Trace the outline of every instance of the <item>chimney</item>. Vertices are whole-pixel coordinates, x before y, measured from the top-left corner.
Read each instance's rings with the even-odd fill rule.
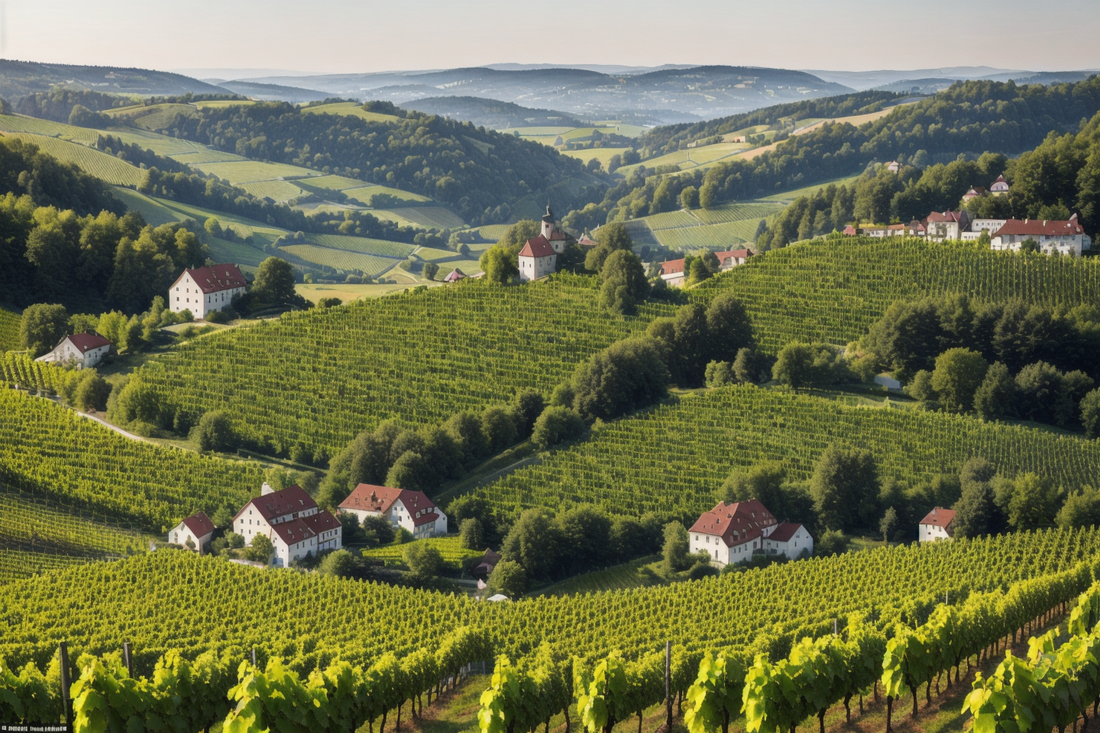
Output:
[[[275,490],[265,481],[262,486],[261,492],[261,496],[275,493]]]

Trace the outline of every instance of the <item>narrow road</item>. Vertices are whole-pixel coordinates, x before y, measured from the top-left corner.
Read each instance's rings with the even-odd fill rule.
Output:
[[[130,439],[137,441],[152,443],[154,442],[137,435],[124,430],[95,415],[82,412],[78,410],[74,410],[75,413],[83,417],[93,420],[110,429]]]

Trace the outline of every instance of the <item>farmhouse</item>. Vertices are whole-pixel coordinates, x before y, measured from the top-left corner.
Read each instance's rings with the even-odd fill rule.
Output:
[[[96,334],[83,333],[67,336],[51,351],[35,360],[36,362],[73,363],[78,368],[91,368],[100,362],[110,351],[112,343],[106,339]]]
[[[186,270],[169,289],[169,307],[171,311],[178,313],[188,309],[196,319],[202,320],[211,312],[221,310],[230,305],[233,297],[245,293],[246,283],[245,278],[237,266],[233,264],[221,264],[200,268]]]
[[[719,263],[719,271],[725,271],[737,266],[745,264],[754,254],[753,250],[745,249],[735,250],[715,253]]]
[[[925,223],[926,235],[929,239],[941,241],[949,239],[954,240],[960,239],[960,234],[969,228],[969,213],[965,211],[945,212],[941,213],[937,212],[930,213]]]
[[[361,483],[339,507],[340,511],[356,515],[361,521],[370,516],[384,516],[396,527],[401,527],[412,533],[416,539],[427,537],[446,535],[448,531],[447,517],[423,492],[371,485]]]
[[[518,256],[519,276],[521,282],[525,282],[539,279],[555,272],[557,253],[551,244],[542,234],[527,241]]]
[[[669,286],[678,287],[683,285],[685,278],[685,258],[667,261],[660,265],[660,276]]]
[[[991,249],[996,250],[1009,250],[1018,251],[1024,241],[1030,239],[1038,244],[1041,251],[1047,254],[1055,253],[1081,255],[1083,251],[1091,247],[1091,239],[1087,237],[1075,214],[1068,220],[1063,221],[1045,220],[1008,220],[991,235]]]
[[[746,501],[729,504],[720,501],[712,510],[703,514],[689,530],[689,544],[691,553],[705,552],[712,557],[712,564],[721,565],[743,562],[751,559],[754,553],[775,555],[782,554],[794,559],[805,553],[812,553],[813,539],[803,525],[785,522],[781,524],[756,498]]]
[[[957,513],[953,510],[936,507],[920,522],[918,536],[919,542],[928,542],[951,539],[953,535],[952,525]]]
[[[899,173],[901,165],[897,160],[892,161],[886,166],[889,171],[893,173]]]
[[[248,545],[256,535],[267,536],[275,548],[273,565],[286,567],[296,560],[325,551],[342,548],[342,528],[338,520],[328,511],[320,511],[315,501],[297,484],[277,492],[266,482],[262,485],[261,495],[249,501],[233,518],[233,531],[243,537]]]
[[[972,187],[963,195],[962,200],[966,202],[979,197],[986,195],[987,192],[985,188],[979,186],[977,187]]]
[[[459,268],[455,268],[453,271],[444,278],[444,282],[450,283],[454,283],[467,278],[467,277]]]
[[[189,547],[193,551],[203,554],[208,546],[215,528],[212,522],[205,513],[200,511],[184,519],[169,532],[168,539],[170,543]]]

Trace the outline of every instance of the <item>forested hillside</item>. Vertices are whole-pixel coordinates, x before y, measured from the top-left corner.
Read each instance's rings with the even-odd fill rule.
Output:
[[[162,126],[164,132],[249,157],[305,166],[423,194],[446,203],[470,223],[490,224],[508,221],[513,205],[532,194],[541,202],[552,189],[555,205],[563,209],[575,208],[600,195],[604,181],[586,172],[582,163],[559,154],[552,148],[447,119],[411,112],[396,122],[370,121],[354,116],[309,114],[283,102],[201,109],[191,116],[177,115]]]
[[[720,292],[732,293],[742,300],[752,318],[757,341],[765,350],[773,352],[793,341],[813,342],[820,341],[841,345],[860,338],[893,302],[963,292],[976,302],[1018,300],[1031,304],[1069,307],[1100,302],[1100,261],[1092,259],[1056,258],[990,251],[988,247],[902,238],[843,238],[812,241],[768,252],[711,279],[690,293],[693,298],[706,299]]]
[[[124,206],[111,194],[110,187],[98,179],[42,151],[38,147],[16,139],[9,139],[0,135],[0,194],[28,195],[37,206],[53,206],[59,209],[73,209],[78,215],[97,214],[104,209],[117,214],[125,213]],[[5,240],[12,236],[6,233]]]
[[[181,411],[192,422],[208,410],[227,410],[242,439],[264,450],[283,454],[300,445],[320,461],[333,455],[358,433],[391,418],[410,426],[440,423],[457,413],[508,401],[515,390],[532,387],[546,394],[572,372],[574,365],[615,341],[644,331],[651,318],[672,313],[669,306],[650,304],[633,317],[611,316],[599,307],[599,291],[591,279],[559,276],[554,281],[510,288],[474,281],[454,286],[348,304],[344,307],[285,314],[278,321],[217,333],[190,343],[139,370],[138,378],[159,394],[167,425]]]
[[[921,102],[898,107],[894,112],[857,128],[847,124],[827,124],[811,132],[784,141],[757,156],[722,162],[703,172],[647,177],[637,169],[626,179],[607,191],[602,202],[574,216],[574,225],[592,227],[605,221],[675,210],[679,205],[682,191],[690,185],[698,189],[700,205],[705,208],[732,201],[752,199],[860,172],[872,161],[885,162],[901,157],[919,166],[952,160],[962,153],[978,155],[984,152],[1018,154],[1040,144],[1051,131],[1065,132],[1076,131],[1081,121],[1093,117],[1100,108],[1100,76],[1083,82],[1046,87],[1037,85],[1019,87],[1012,83],[964,82]]]

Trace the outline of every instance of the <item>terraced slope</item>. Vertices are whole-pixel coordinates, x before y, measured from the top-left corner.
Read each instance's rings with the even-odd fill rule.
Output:
[[[20,324],[20,315],[11,310],[0,307],[0,351],[12,350],[19,348],[20,340],[19,334]]]
[[[1100,305],[1100,259],[1033,256],[952,243],[939,244],[918,239],[865,239],[844,238],[801,243],[752,258],[750,262],[707,281],[690,292],[702,301],[722,292],[733,292],[747,304],[761,346],[774,352],[790,341],[823,341],[841,345],[861,337],[893,302],[941,294],[964,293],[976,300],[1018,300],[1046,306]]]
[[[298,444],[316,453],[332,456],[356,434],[390,418],[412,426],[441,422],[455,413],[507,400],[514,389],[530,387],[546,393],[571,374],[575,364],[618,339],[642,332],[653,317],[672,313],[667,305],[646,305],[636,318],[611,317],[599,307],[593,280],[560,276],[551,282],[508,288],[470,281],[454,286],[358,302],[338,308],[284,315],[278,322],[228,330],[192,342],[144,367],[139,374],[171,404],[195,415],[214,409],[226,410],[245,439],[281,453]]]
[[[764,461],[780,461],[793,479],[808,479],[818,456],[833,442],[871,449],[882,475],[907,482],[925,481],[940,473],[955,472],[968,457],[983,456],[1006,475],[1032,471],[1070,490],[1085,485],[1094,485],[1100,472],[1100,442],[943,413],[847,406],[831,400],[745,386],[709,391],[602,427],[589,440],[553,453],[540,464],[521,469],[481,490],[481,495],[503,509],[538,506],[559,507],[578,502],[597,502],[612,511],[639,515],[647,511],[681,511],[691,515],[714,506],[714,492],[734,469],[744,469]]]

